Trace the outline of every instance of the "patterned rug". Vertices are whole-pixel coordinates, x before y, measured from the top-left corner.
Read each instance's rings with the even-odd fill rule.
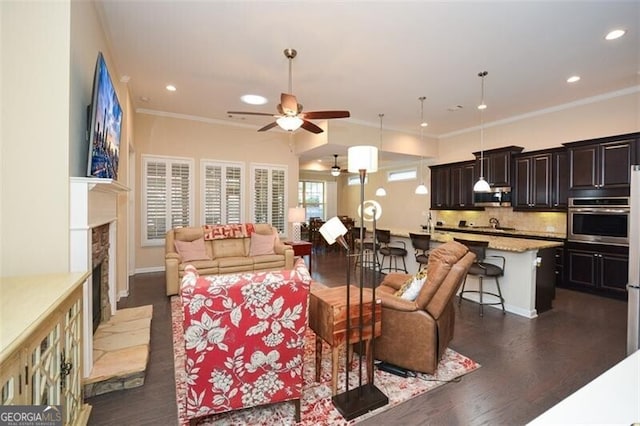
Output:
[[[481,366],[472,360],[448,348],[439,364],[435,375],[419,374],[413,378],[404,378],[375,369],[375,384],[389,399],[389,404],[347,422],[335,408],[331,400],[331,367],[329,347],[325,343],[323,349],[321,382],[315,382],[315,334],[308,328],[306,338],[304,369],[304,384],[301,408],[301,421],[297,426],[328,425],[352,425],[444,384],[477,369]],[[284,402],[261,407],[233,411],[200,419],[197,424],[202,425],[292,425],[296,424],[294,403]],[[179,425],[189,425],[185,417],[184,402],[186,390],[184,376],[184,360],[185,356],[182,325],[182,313],[179,296],[172,296],[171,301],[176,391]],[[340,370],[338,377],[338,394],[344,390],[344,359],[339,362]],[[352,374],[354,381],[349,387],[357,386],[358,358],[354,357]]]

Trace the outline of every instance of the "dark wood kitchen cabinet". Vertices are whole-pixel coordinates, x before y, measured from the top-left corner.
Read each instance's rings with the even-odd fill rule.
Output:
[[[431,209],[448,209],[450,204],[450,165],[440,165],[438,166],[430,166],[431,174]]]
[[[545,211],[566,210],[567,204],[566,151],[562,148],[556,149],[544,150],[514,155],[514,169],[515,173],[513,186],[514,198],[513,205],[515,210],[525,210]]]
[[[473,207],[473,187],[477,178],[475,163],[475,161],[468,161],[466,162],[450,164],[450,207],[457,209],[461,209]]]
[[[626,286],[628,282],[628,247],[567,242],[566,247],[565,258],[567,263],[565,284],[568,287],[623,299],[626,299]]]
[[[524,147],[512,146],[488,150],[482,153],[482,166],[481,163],[481,152],[476,152],[472,153],[476,156],[476,173],[480,174],[481,170],[490,186],[495,187],[507,187],[511,186],[512,168],[512,156],[522,151]]]
[[[638,133],[623,135],[565,144],[568,149],[569,161],[569,196],[621,196],[628,195],[630,180],[630,165],[637,161]]]

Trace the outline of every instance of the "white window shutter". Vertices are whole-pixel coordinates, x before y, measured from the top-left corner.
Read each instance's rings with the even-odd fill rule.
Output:
[[[277,228],[280,234],[284,234],[286,230],[286,215],[288,191],[287,190],[287,168],[282,166],[260,165],[252,165],[252,220],[256,223],[268,223]]]
[[[244,185],[243,181],[244,169],[242,163],[227,163],[205,160],[202,164],[202,175],[204,180],[202,184],[203,192],[203,224],[219,224],[242,223],[243,219],[242,209],[243,207],[243,189]]]

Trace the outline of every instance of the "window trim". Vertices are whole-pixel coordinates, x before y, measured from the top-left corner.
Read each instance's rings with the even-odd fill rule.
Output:
[[[360,185],[360,177],[359,175],[356,175],[352,176],[348,176],[347,179],[347,185],[350,186]],[[368,182],[368,175],[365,175],[365,179],[364,184],[366,185]]]
[[[167,166],[166,170],[169,172],[172,164],[187,164],[189,168],[189,198],[188,203],[189,213],[188,215],[189,225],[193,225],[194,221],[194,210],[195,202],[194,197],[195,193],[194,184],[194,159],[188,157],[166,156],[143,154],[141,156],[142,174],[141,191],[142,189],[141,222],[140,230],[141,236],[141,247],[148,247],[163,246],[165,243],[165,238],[149,239],[147,235],[148,231],[147,222],[147,167],[149,163],[163,163]],[[167,205],[167,226],[171,225],[170,214],[170,198],[167,198],[165,193],[165,202]],[[164,231],[169,231],[170,227]]]
[[[202,225],[206,224],[206,210],[205,206],[206,198],[206,184],[205,186],[206,170],[206,166],[221,166],[223,169],[223,174],[227,167],[236,167],[240,168],[240,192],[240,223],[244,223],[246,215],[245,213],[246,209],[245,203],[246,199],[246,167],[244,162],[229,161],[209,159],[200,159],[200,198],[201,202],[200,221]],[[227,180],[223,180],[223,188],[225,185]],[[226,212],[224,214],[226,218]]]
[[[322,206],[323,216],[323,220],[327,220],[328,201],[327,198],[327,181],[315,179],[302,179],[298,181],[296,194],[297,204],[300,207],[304,207],[306,211],[305,213],[308,220],[309,214],[304,196],[305,194],[303,189],[303,198],[301,203],[298,197],[299,195],[299,187],[301,183],[305,188],[307,183],[311,183],[322,184],[323,189],[322,193],[323,197],[322,201],[318,204]]]

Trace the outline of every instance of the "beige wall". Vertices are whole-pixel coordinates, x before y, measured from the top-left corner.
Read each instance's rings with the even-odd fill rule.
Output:
[[[211,160],[240,161],[245,163],[245,220],[250,221],[249,197],[250,179],[250,164],[254,162],[287,166],[289,185],[289,206],[295,206],[297,201],[298,158],[290,148],[288,135],[280,131],[258,132],[254,128],[220,125],[213,122],[200,121],[139,113],[135,117],[136,163],[137,172],[136,187],[138,204],[135,211],[136,229],[135,235],[136,245],[136,271],[164,269],[164,246],[141,247],[141,234],[143,230],[140,224],[141,216],[141,177],[143,173],[141,159],[143,154],[186,157],[194,159],[195,172],[194,178],[195,200],[194,225],[201,225],[200,168],[200,160],[205,159]]]
[[[69,123],[70,14],[71,2],[62,0],[54,2],[0,2],[1,17],[0,32],[2,65],[1,72],[1,133],[0,198],[2,202],[0,229],[0,276],[63,272],[69,271]]]

